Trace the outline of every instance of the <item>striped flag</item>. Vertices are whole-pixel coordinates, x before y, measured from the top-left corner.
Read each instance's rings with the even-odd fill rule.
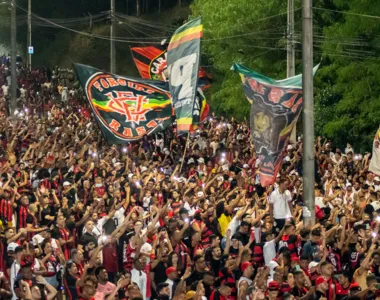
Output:
[[[194,124],[200,121],[201,107],[196,102],[199,64],[200,58],[200,40],[202,36],[203,28],[200,17],[189,22],[178,28],[172,37],[168,47],[167,62],[168,66],[169,86],[173,105],[177,120],[177,131],[179,135],[189,132]]]

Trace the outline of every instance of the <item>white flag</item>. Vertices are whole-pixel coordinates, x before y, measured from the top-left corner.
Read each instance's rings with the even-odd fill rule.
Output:
[[[378,129],[378,130],[376,133],[373,144],[372,158],[370,162],[369,169],[370,172],[372,172],[377,175],[380,175],[380,144],[379,139],[380,129]]]

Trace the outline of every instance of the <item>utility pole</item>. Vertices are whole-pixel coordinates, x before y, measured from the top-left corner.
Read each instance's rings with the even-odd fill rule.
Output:
[[[13,114],[16,109],[17,105],[17,87],[16,68],[17,46],[16,39],[17,35],[16,18],[16,0],[12,0],[11,3],[11,94],[10,111],[10,115],[14,115]]]
[[[302,38],[302,43],[303,47],[302,51],[303,67],[303,80],[302,84],[303,88],[303,100],[304,104],[303,113],[303,189],[303,196],[304,202],[311,214],[310,218],[313,225],[315,222],[315,200],[314,189],[315,179],[314,128],[314,113],[313,84],[313,44],[312,9],[312,0],[303,0],[303,15]]]
[[[110,13],[111,23],[110,34],[111,38],[110,43],[110,72],[112,73],[116,73],[116,58],[115,39],[115,17],[114,19],[115,11],[115,0],[110,0],[111,2],[111,8]]]
[[[29,47],[33,46],[32,45],[32,21],[31,14],[32,0],[28,0],[28,40],[27,42]],[[30,52],[28,55],[28,64],[30,71],[32,67],[32,55]]]
[[[294,76],[295,76],[295,50],[293,41],[294,35],[294,0],[288,0],[287,21],[287,76],[288,78]],[[291,133],[290,140],[292,143],[296,143],[296,123]]]
[[[140,9],[140,0],[136,0],[136,16],[139,17],[140,17],[141,12]]]
[[[294,34],[294,0],[288,0],[288,4],[287,25],[287,77],[290,77],[295,76],[295,52],[293,40]]]

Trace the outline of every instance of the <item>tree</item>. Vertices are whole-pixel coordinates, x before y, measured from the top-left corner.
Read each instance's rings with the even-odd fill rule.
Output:
[[[193,17],[202,16],[204,31],[204,37],[202,41],[202,49],[207,62],[212,66],[210,70],[214,78],[214,83],[208,97],[211,101],[212,108],[218,112],[242,119],[249,116],[250,107],[242,92],[240,76],[229,70],[234,62],[239,62],[268,76],[280,79],[286,75],[286,54],[285,50],[286,14],[279,15],[280,12],[286,12],[286,3],[282,1],[270,0],[271,1],[261,0],[252,1],[240,0],[227,1],[219,0],[195,0],[191,7]]]
[[[318,119],[322,125],[318,128],[320,133],[338,142],[341,147],[347,142],[353,143],[355,149],[363,151],[371,149],[373,137],[380,123],[380,116],[379,112],[380,106],[380,88],[379,84],[380,76],[380,62],[378,57],[380,53],[379,44],[380,28],[378,19],[362,16],[366,15],[380,15],[380,5],[368,0],[345,1],[341,0],[335,0],[336,10],[346,11],[342,13],[327,12],[339,20],[324,29],[324,37],[321,42],[324,55],[323,67],[318,73],[316,88],[317,88],[317,105]]]

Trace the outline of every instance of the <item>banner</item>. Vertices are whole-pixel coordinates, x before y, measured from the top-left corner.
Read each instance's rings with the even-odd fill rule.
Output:
[[[167,63],[166,59],[167,51],[166,46],[160,46],[135,47],[131,49],[132,55],[137,68],[142,78],[156,80],[167,81]]]
[[[179,135],[189,132],[196,118],[200,116],[200,110],[196,104],[196,98],[198,75],[200,56],[200,39],[202,36],[203,27],[201,23],[201,18],[197,18],[185,24],[176,30],[171,39],[168,49],[167,59],[169,79],[169,86],[172,97],[172,101],[177,120],[177,131]]]
[[[132,55],[137,68],[142,78],[155,80],[168,81],[167,66],[167,51],[166,46],[160,46],[135,47],[131,48]],[[209,74],[200,66],[198,74],[198,86],[203,90],[210,88],[212,79],[210,74]]]
[[[74,64],[75,69],[79,80],[86,94],[96,120],[106,140],[111,144],[120,144],[141,139],[144,135],[151,134],[161,131],[171,124],[172,109],[170,96],[167,83],[159,81],[144,80],[125,77],[103,72],[92,67],[80,64]]]
[[[378,129],[375,136],[374,140],[373,145],[372,157],[369,166],[369,171],[374,173],[374,174],[379,176],[380,174],[380,145],[379,141],[380,135],[380,129]]]
[[[198,87],[197,94],[195,104],[195,111],[200,111],[200,115],[194,115],[193,122],[193,124],[190,131],[194,131],[200,123],[204,122],[207,118],[209,114],[210,108],[206,101],[206,99],[204,95],[202,90]]]
[[[278,81],[264,76],[238,64],[234,64],[233,69],[240,73],[242,79],[244,92],[251,105],[250,122],[251,126],[252,138],[256,153],[261,162],[260,175],[260,182],[263,187],[273,184],[282,164],[284,151],[293,128],[295,126],[303,106],[302,91],[302,75],[299,75]],[[314,72],[317,70],[318,66],[314,68]]]

